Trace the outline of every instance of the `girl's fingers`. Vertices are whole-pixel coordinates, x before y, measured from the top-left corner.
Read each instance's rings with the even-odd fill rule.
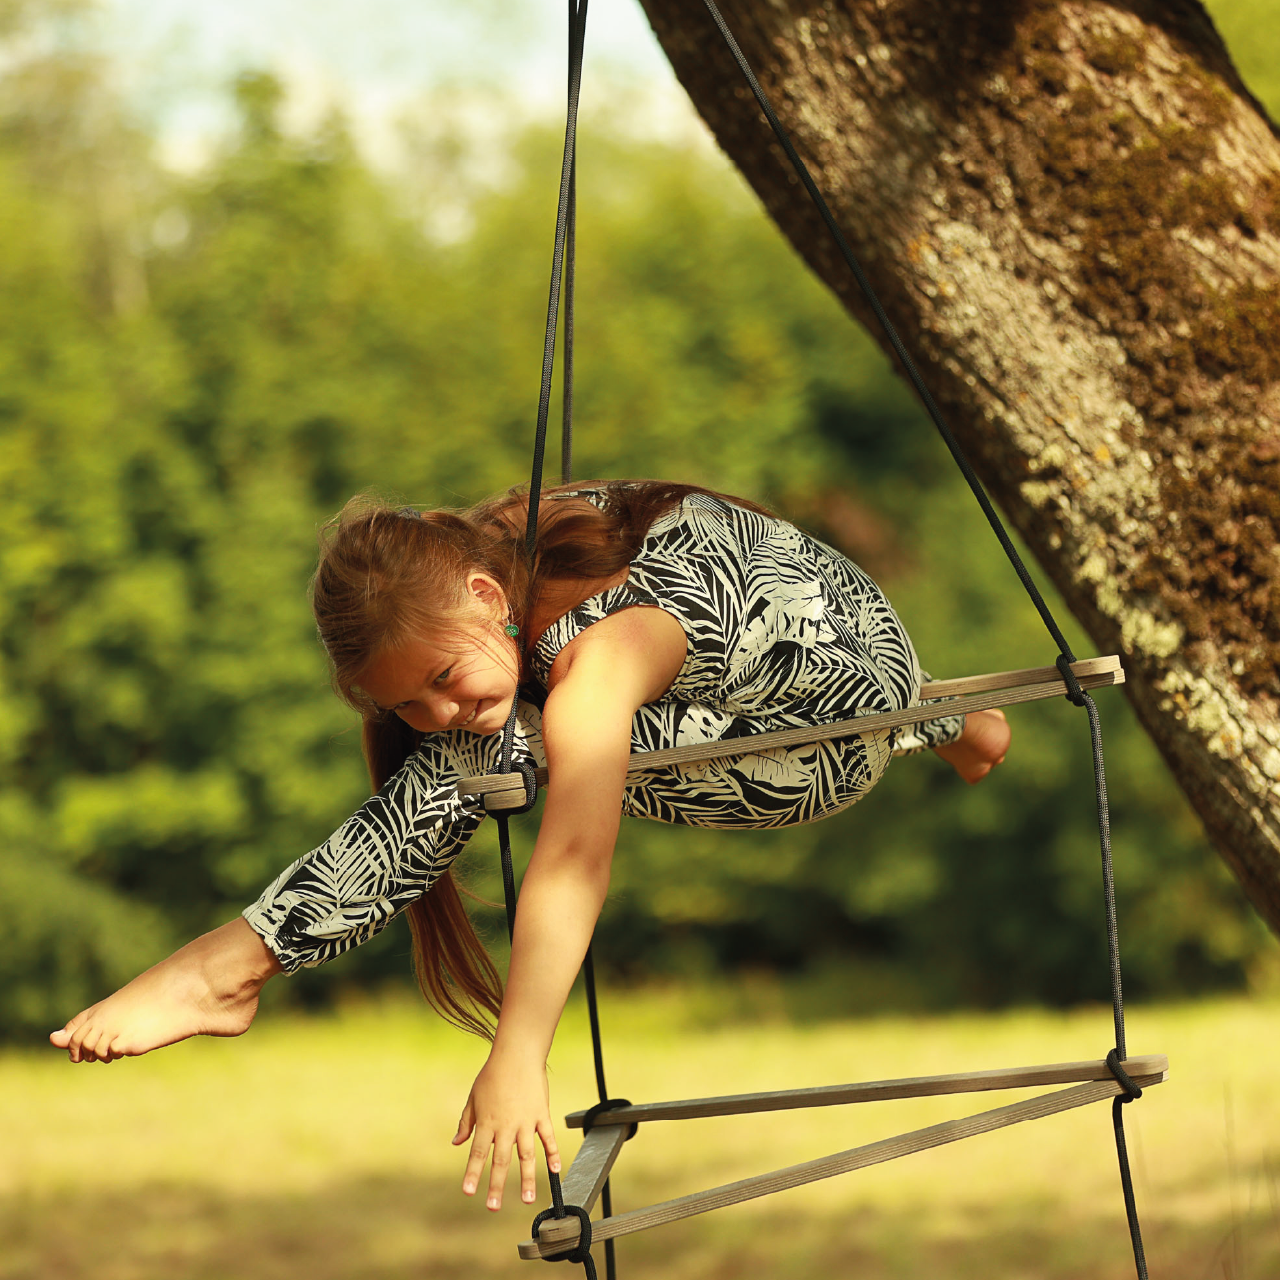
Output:
[[[537,1123],[537,1135],[541,1140],[547,1159],[548,1168],[550,1172],[557,1173],[561,1172],[561,1163],[553,1125],[550,1120],[545,1118]]]
[[[486,1159],[493,1144],[493,1137],[478,1128],[474,1134],[472,1145],[464,1175],[463,1190],[466,1195],[475,1195]]]
[[[475,1127],[473,1103],[469,1098],[460,1116],[457,1131],[451,1141],[453,1145],[459,1145],[471,1135]]]
[[[510,1166],[513,1141],[511,1137],[503,1138],[495,1137],[491,1162],[489,1188],[486,1204],[487,1208],[494,1211],[500,1209],[504,1190]]]
[[[521,1198],[527,1204],[533,1203],[536,1198],[536,1179],[537,1149],[536,1134],[522,1132],[517,1139],[516,1147],[519,1160],[521,1192]]]

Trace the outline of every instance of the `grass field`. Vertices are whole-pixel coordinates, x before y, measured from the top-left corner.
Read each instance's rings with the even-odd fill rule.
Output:
[[[437,1025],[415,1006],[391,1001],[309,1020],[268,1013],[242,1041],[196,1041],[135,1061],[74,1069],[53,1051],[0,1056],[0,1276],[8,1280],[230,1280],[539,1276],[514,1255],[531,1215],[520,1206],[493,1216],[458,1193],[462,1160],[447,1143],[483,1046]],[[960,1280],[1108,1280],[1132,1275],[1107,1108],[1103,1105],[1028,1124],[621,1241],[623,1277],[954,1277]],[[1280,1275],[1280,1004],[1273,999],[1136,1008],[1129,1019],[1132,1051],[1169,1053],[1171,1078],[1128,1109],[1130,1140],[1153,1280],[1271,1280]],[[714,996],[611,995],[605,1009],[611,1087],[634,1101],[1103,1056],[1111,1029],[1107,1010],[864,1020],[793,1026],[777,1017],[778,992],[763,983],[733,1001],[761,1011],[754,1020],[709,1021]],[[647,1127],[624,1151],[614,1178],[618,1210],[816,1156],[1013,1098],[989,1095]],[[552,1064],[556,1114],[593,1100],[586,1030],[576,1014],[564,1026]]]

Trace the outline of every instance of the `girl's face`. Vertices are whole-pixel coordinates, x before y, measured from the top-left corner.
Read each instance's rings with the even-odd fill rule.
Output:
[[[503,729],[518,683],[518,658],[515,640],[502,632],[507,614],[505,598],[498,584],[484,575],[471,574],[467,583],[472,600],[472,617],[447,639],[414,638],[380,655],[360,679],[361,689],[383,709],[392,710],[414,729],[425,733],[459,728],[486,736]]]

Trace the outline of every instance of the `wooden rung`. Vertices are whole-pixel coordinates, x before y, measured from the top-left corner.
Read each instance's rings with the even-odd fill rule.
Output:
[[[940,714],[955,715],[1063,696],[1066,686],[1055,666],[930,682],[922,687],[921,699],[949,698],[945,704],[922,702],[900,710],[854,717],[825,725],[806,726],[713,742],[696,743],[654,751],[633,753],[626,774],[630,777],[673,765],[779,749],[921,723]],[[487,795],[486,807],[491,810],[521,807],[524,802],[524,782],[517,774],[467,776],[456,785],[460,796]],[[1075,662],[1071,667],[1085,690],[1123,683],[1125,678],[1118,656],[1107,656]],[[536,768],[534,773],[540,786],[547,785],[547,768]]]
[[[592,1224],[593,1243],[630,1234],[949,1143],[1000,1129],[1023,1121],[1042,1118],[1118,1095],[1123,1090],[1114,1079],[1081,1083],[1069,1089],[1030,1098],[1006,1106],[888,1138],[835,1154],[600,1220]],[[572,1248],[578,1240],[580,1228],[577,1218],[544,1221],[537,1238],[524,1241],[518,1247],[520,1258],[534,1260]],[[1162,1082],[1164,1073],[1136,1078],[1135,1083],[1144,1088]]]
[[[1113,1078],[1104,1060],[1086,1061],[1000,1069],[942,1075],[641,1104],[598,1114],[593,1126],[618,1126],[641,1122],[721,1116],[1029,1087],[1040,1087]],[[1131,1077],[1162,1074],[1168,1071],[1168,1058],[1163,1055],[1146,1055],[1128,1058],[1122,1066]],[[564,1117],[567,1127],[581,1128],[586,1111],[577,1111]]]
[[[622,1126],[594,1127],[586,1134],[570,1168],[562,1178],[562,1192],[565,1203],[578,1205],[591,1212],[627,1137],[627,1128]]]
[[[921,701],[1012,688],[1024,685],[1061,681],[1060,674],[1055,666],[1049,666],[927,682],[921,686],[919,697]],[[1110,674],[1118,676],[1114,683],[1123,683],[1124,677],[1120,658],[1116,654],[1078,661],[1072,665],[1072,670],[1081,682]]]

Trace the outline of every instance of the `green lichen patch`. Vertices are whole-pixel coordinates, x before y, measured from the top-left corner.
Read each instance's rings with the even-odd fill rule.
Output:
[[[1235,372],[1249,382],[1264,385],[1280,379],[1280,283],[1261,286],[1250,283],[1218,298],[1214,306],[1205,308],[1199,313],[1191,338],[1202,367],[1216,365],[1219,370]]]
[[[1185,55],[1175,78],[1161,82],[1166,120],[1154,125],[1129,104],[1122,84],[1111,90],[1108,81],[1146,74],[1141,45],[1100,27],[1073,48],[1060,32],[1050,41],[1042,23],[1030,27],[1003,73],[1011,91],[990,108],[1016,125],[1017,146],[998,147],[1023,220],[1036,234],[1073,247],[1077,285],[1072,303],[1084,316],[1120,339],[1125,351],[1124,392],[1144,418],[1143,444],[1151,453],[1161,497],[1153,542],[1131,571],[1130,591],[1154,596],[1191,643],[1212,638],[1248,691],[1280,693],[1280,446],[1257,453],[1256,403],[1261,390],[1280,379],[1280,285],[1207,283],[1188,240],[1238,234],[1252,239],[1280,228],[1280,175],[1252,183],[1223,164],[1217,150],[1237,104],[1218,76]],[[1235,435],[1224,424],[1241,423]]]
[[[1136,72],[1142,68],[1144,53],[1142,45],[1129,36],[1114,32],[1100,34],[1086,33],[1082,43],[1083,51],[1086,59],[1091,66],[1107,75],[1116,75]]]
[[[1163,212],[1172,225],[1186,227],[1199,232],[1213,232],[1234,224],[1253,235],[1257,234],[1258,227],[1248,216],[1249,211],[1236,183],[1219,171],[1183,176],[1169,196]]]
[[[1249,422],[1243,431],[1225,432],[1204,428],[1186,433],[1180,458],[1190,457],[1200,465],[1179,467],[1167,456],[1158,460],[1157,471],[1165,507],[1172,515],[1157,523],[1157,535],[1143,562],[1134,567],[1133,588],[1156,595],[1185,628],[1190,641],[1210,639],[1227,658],[1246,693],[1280,693],[1280,567],[1276,532],[1280,525],[1280,437],[1249,438]]]

